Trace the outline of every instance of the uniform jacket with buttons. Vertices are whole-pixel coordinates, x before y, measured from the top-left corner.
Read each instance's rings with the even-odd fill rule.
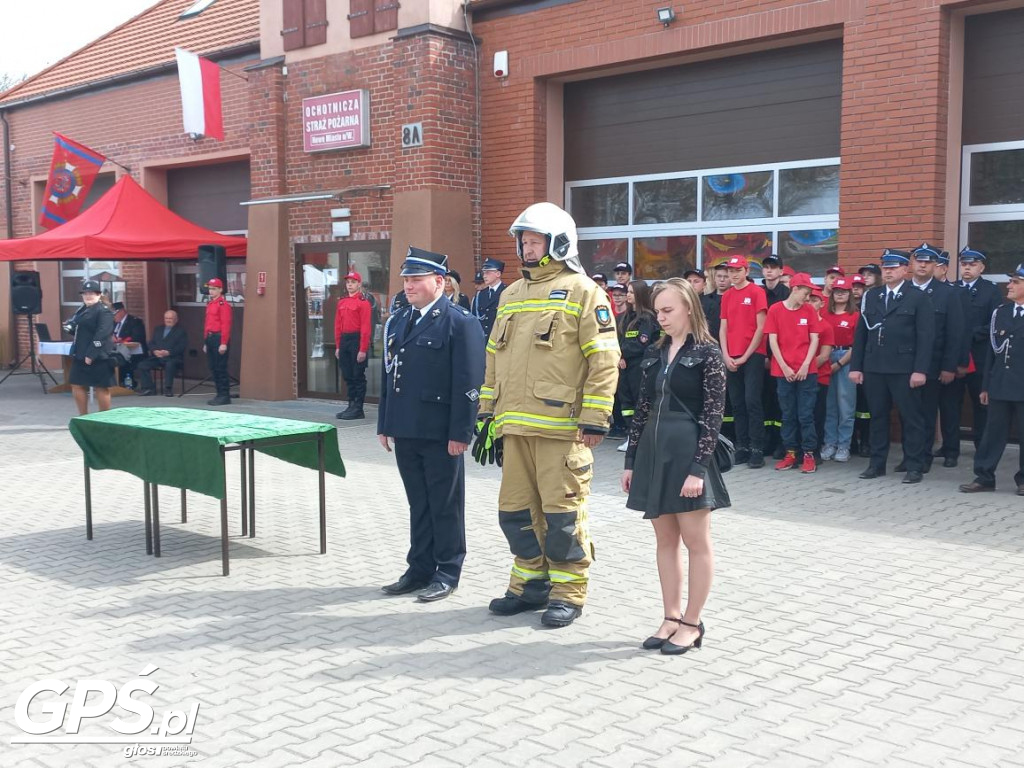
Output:
[[[607,294],[588,277],[572,271],[557,261],[540,268],[524,269],[524,277],[511,284],[501,296],[496,322],[487,345],[486,377],[481,395],[481,412],[493,414],[497,433],[576,440],[580,429],[598,433],[607,432],[618,376],[619,347],[614,316]]]
[[[866,291],[862,304],[862,313],[856,332],[850,367],[851,372],[894,374],[899,373],[927,373],[930,368],[935,335],[934,309],[929,295],[912,286],[909,277],[900,288],[900,294],[886,305],[887,286],[883,285]]]
[[[473,434],[484,371],[484,337],[478,320],[466,311],[441,297],[418,323],[412,324],[412,307],[404,307],[388,321],[385,330],[382,388],[378,412],[378,433],[394,438],[408,438],[469,443]]]
[[[1006,302],[996,309],[990,319],[989,334],[989,348],[985,363],[982,389],[987,392],[991,400],[1016,401],[1024,401],[1024,318],[1015,318],[1015,302]]]
[[[923,291],[930,297],[934,311],[935,329],[935,338],[931,360],[927,373],[930,379],[937,378],[942,371],[956,372],[958,366],[967,367],[970,342],[970,329],[966,327],[961,291],[945,283],[932,279]]]
[[[1004,301],[998,286],[982,277],[978,277],[973,288],[969,288],[963,281],[958,281],[957,286],[965,292],[965,306],[971,339],[971,351],[976,365],[980,370],[987,354],[989,342],[989,324],[993,311]]]
[[[112,335],[114,326],[114,315],[101,301],[89,306],[84,305],[76,313],[73,320],[75,326],[74,339],[71,350],[71,356],[77,359],[107,360],[113,351]]]
[[[496,318],[501,295],[505,289],[504,283],[499,282],[493,291],[485,286],[480,289],[473,298],[471,310],[481,323],[485,337],[489,337]]]

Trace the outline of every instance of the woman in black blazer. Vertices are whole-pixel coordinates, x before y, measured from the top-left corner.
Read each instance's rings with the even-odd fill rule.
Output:
[[[99,410],[105,411],[111,408],[111,397],[110,388],[114,383],[113,367],[111,359],[113,348],[112,336],[114,325],[113,314],[101,300],[101,287],[98,281],[86,280],[82,285],[80,293],[84,304],[68,322],[74,335],[74,341],[71,348],[72,363],[69,377],[73,396],[80,415],[88,414],[88,389],[93,388]]]

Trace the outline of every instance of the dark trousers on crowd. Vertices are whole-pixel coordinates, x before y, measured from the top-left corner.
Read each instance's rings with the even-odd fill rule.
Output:
[[[928,380],[922,390],[922,400],[924,415],[924,424],[926,432],[925,441],[925,457],[926,465],[930,465],[934,458],[935,426],[941,410],[944,403],[948,404],[954,397],[961,396],[956,380],[944,385],[936,378]],[[956,447],[950,458],[956,458],[959,453],[959,409],[955,431],[955,437],[950,437],[950,443]],[[943,412],[941,427],[943,442],[940,454],[946,457],[947,437],[946,432],[947,428],[946,419],[947,414]]]
[[[642,373],[640,366],[641,359],[637,359],[628,363],[626,368],[619,371],[619,380],[617,390],[617,394],[621,409],[621,414],[625,423],[627,432],[632,421],[638,399]]]
[[[990,400],[988,407],[988,420],[978,448],[976,452],[974,464],[975,482],[990,487],[996,487],[995,473],[1008,441],[1011,421],[1015,420],[1019,434],[1024,434],[1024,401]],[[1024,444],[1019,453],[1019,465],[1014,477],[1015,484],[1020,488],[1024,483]]]
[[[173,391],[173,384],[176,376],[183,363],[182,359],[174,358],[165,358],[149,357],[139,363],[136,367],[140,388],[144,391],[155,389],[151,371],[155,369],[164,369],[163,384],[164,392],[169,393]]]
[[[925,459],[925,435],[924,412],[921,388],[913,389],[909,385],[910,373],[886,374],[865,372],[864,377],[865,394],[871,414],[870,425],[871,466],[885,471],[889,447],[890,412],[894,403],[902,421],[904,461],[908,471],[923,471]]]
[[[765,356],[755,353],[736,371],[727,371],[727,387],[733,412],[737,447],[763,452],[764,444],[764,414],[762,402],[762,393],[764,378],[764,366]]]
[[[818,382],[814,375],[800,381],[788,381],[784,378],[776,377],[776,387],[782,418],[781,436],[784,448],[788,451],[802,450],[806,454],[813,453],[817,447],[817,438],[815,426],[815,410],[818,392]]]
[[[815,450],[817,455],[820,456],[820,452],[823,442],[828,396],[829,385],[819,383],[817,385],[816,402],[814,412],[814,422],[816,434],[816,441]]]
[[[856,386],[856,399],[854,427],[851,442],[851,452],[858,453],[863,456],[868,454],[864,449],[868,447],[870,442],[870,413],[863,384]]]
[[[764,449],[765,454],[771,454],[782,444],[781,435],[781,426],[782,416],[777,394],[776,377],[771,375],[770,370],[766,367],[764,374],[762,401],[765,428]]]
[[[941,439],[941,445],[938,454],[944,457],[955,459],[959,457],[960,449],[960,426],[964,389],[960,380],[955,380],[948,385],[940,385],[939,404],[938,402]]]
[[[982,385],[982,374],[979,370],[958,379],[951,385],[956,387],[956,420],[958,430],[965,389],[969,394],[972,406],[972,439],[977,449],[986,425],[987,417],[987,408],[980,403],[980,396]],[[949,446],[953,453],[944,453],[948,457],[955,458],[959,456],[959,439]]]
[[[228,348],[222,355],[219,351],[221,333],[211,333],[205,337],[205,346],[207,353],[207,360],[210,374],[213,379],[216,391],[217,397],[230,397],[230,380],[228,372],[228,357],[230,350]]]
[[[407,576],[421,582],[436,580],[454,586],[458,585],[466,552],[465,521],[465,490],[464,457],[449,455],[446,441],[406,438],[395,438],[396,461],[410,505],[410,547],[407,557]]]
[[[338,356],[339,367],[343,378],[346,384],[347,396],[350,406],[359,409],[363,408],[367,385],[366,375],[367,359],[360,363],[357,359],[359,349],[360,333],[346,333],[341,335]]]

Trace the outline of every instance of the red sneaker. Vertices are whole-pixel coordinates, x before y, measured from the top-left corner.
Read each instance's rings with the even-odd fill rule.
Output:
[[[796,453],[792,450],[788,450],[783,458],[775,464],[775,470],[789,470],[797,465]]]
[[[816,463],[812,453],[809,452],[804,454],[801,469],[801,473],[812,473],[816,472]]]

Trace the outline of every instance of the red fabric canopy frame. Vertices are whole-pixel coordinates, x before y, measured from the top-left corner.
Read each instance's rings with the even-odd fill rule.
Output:
[[[27,238],[0,240],[0,261],[90,259],[128,261],[171,260],[196,260],[199,246],[208,244],[224,246],[228,256],[245,257],[247,250],[247,238],[222,235],[192,223],[172,212],[148,193],[131,176],[125,175],[106,193],[89,208],[70,221],[45,233]]]

